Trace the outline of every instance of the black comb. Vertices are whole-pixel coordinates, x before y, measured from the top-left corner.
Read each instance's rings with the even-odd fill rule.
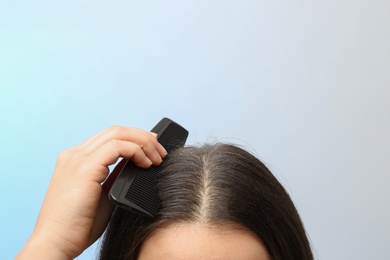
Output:
[[[143,169],[136,166],[129,160],[128,160],[115,181],[110,190],[109,197],[117,206],[141,215],[152,217],[156,214],[159,208],[159,201],[157,185],[157,181],[158,175],[161,169],[161,166],[152,166],[148,169]],[[168,118],[164,118],[150,131],[158,134],[158,140],[164,147],[168,153],[179,147],[183,147],[188,136],[188,131],[178,124]]]

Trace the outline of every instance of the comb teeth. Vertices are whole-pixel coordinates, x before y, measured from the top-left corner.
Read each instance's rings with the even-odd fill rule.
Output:
[[[153,167],[153,166],[147,170],[141,169],[134,180],[127,192],[125,198],[130,201],[142,208],[148,212],[152,215],[156,214],[158,210],[159,206],[159,201],[157,185],[157,176],[159,169],[158,167]]]

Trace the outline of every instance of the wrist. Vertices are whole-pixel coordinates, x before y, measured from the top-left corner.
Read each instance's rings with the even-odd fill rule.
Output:
[[[68,254],[57,247],[55,243],[49,238],[42,235],[32,234],[23,248],[19,253],[15,259],[16,260],[43,260],[47,259],[54,260],[69,260],[74,259],[68,255]]]

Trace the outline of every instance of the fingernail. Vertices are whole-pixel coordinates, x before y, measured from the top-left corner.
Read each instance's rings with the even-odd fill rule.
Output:
[[[162,147],[163,153],[164,151],[163,157],[165,157],[168,153],[164,147],[160,144],[160,146]]]
[[[154,165],[158,165],[160,164],[162,159],[158,151],[154,151],[153,158],[152,156],[154,164]]]
[[[149,167],[153,165],[153,163],[148,157],[147,159],[149,166]]]
[[[158,136],[158,134],[153,132],[150,132],[153,136],[157,138]]]

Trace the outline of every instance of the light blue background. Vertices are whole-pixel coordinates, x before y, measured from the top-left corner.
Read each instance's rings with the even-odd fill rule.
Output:
[[[2,259],[12,259],[22,247],[32,230],[58,154],[62,150],[80,143],[91,135],[109,126],[118,124],[149,129],[163,116],[169,116],[190,130],[190,144],[214,139],[242,144],[265,161],[289,191],[299,210],[313,245],[316,259],[390,259],[388,245],[390,241],[390,187],[389,133],[390,89],[390,2],[377,0],[331,0],[231,1],[227,0],[149,1],[86,1],[49,1],[45,0],[25,1],[2,0],[0,4],[0,146],[0,194],[1,198],[0,253]],[[92,247],[77,259],[94,259],[96,247]]]

